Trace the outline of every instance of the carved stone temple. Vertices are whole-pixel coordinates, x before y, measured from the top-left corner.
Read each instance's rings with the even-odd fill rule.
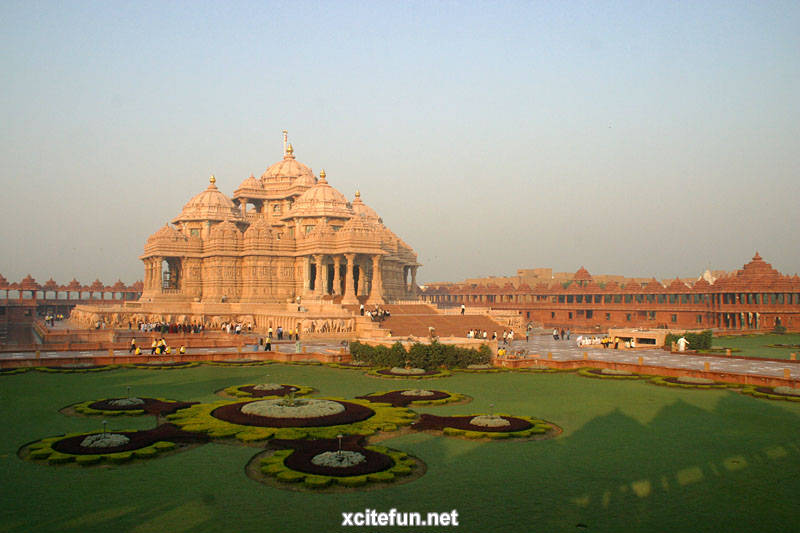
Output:
[[[143,291],[139,301],[112,306],[78,306],[72,317],[88,323],[100,318],[115,326],[143,320],[206,321],[214,314],[219,321],[251,318],[261,326],[276,325],[284,321],[271,319],[276,313],[315,310],[320,314],[336,315],[342,305],[377,304],[417,299],[416,275],[419,265],[415,251],[388,228],[376,212],[364,203],[357,190],[352,201],[328,183],[324,169],[316,177],[309,167],[296,160],[292,145],[284,142],[284,156],[257,178],[252,175],[244,180],[230,197],[220,191],[213,175],[207,188],[188,201],[178,215],[148,238],[141,256],[145,270]]]

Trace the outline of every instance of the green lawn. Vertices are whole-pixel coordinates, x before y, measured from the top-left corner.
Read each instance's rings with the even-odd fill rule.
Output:
[[[785,334],[781,335],[775,334],[735,336],[715,336],[713,339],[713,346],[723,347],[741,350],[737,352],[733,352],[733,355],[740,355],[752,357],[774,358],[789,359],[791,353],[800,354],[800,348],[779,348],[767,346],[773,344],[800,345],[800,334]]]
[[[250,368],[200,367],[172,371],[122,370],[90,374],[49,374],[34,372],[0,377],[0,497],[0,532],[251,532],[325,532],[357,530],[340,527],[341,513],[369,509],[429,512],[458,510],[462,532],[654,531],[744,531],[795,532],[800,526],[800,403],[756,399],[728,390],[687,390],[656,386],[640,381],[617,381],[586,378],[573,374],[458,374],[448,378],[421,381],[381,380],[351,370],[277,365]],[[227,386],[257,381],[276,381],[314,386],[320,394],[346,396],[403,388],[439,388],[473,396],[470,404],[419,409],[423,412],[461,414],[493,410],[543,418],[561,426],[565,432],[556,439],[538,442],[476,442],[423,434],[408,434],[382,443],[420,457],[429,466],[425,475],[413,482],[373,491],[332,494],[299,493],[264,486],[244,476],[245,463],[259,450],[234,444],[209,444],[170,456],[114,467],[45,466],[20,460],[15,453],[22,444],[54,434],[99,428],[99,419],[65,417],[57,409],[82,400],[124,395],[128,384],[136,395],[206,401],[215,399],[213,392]],[[150,426],[151,418],[115,418],[109,423],[118,429]],[[401,531],[442,531],[448,528],[406,528]],[[373,532],[392,528],[361,528]]]

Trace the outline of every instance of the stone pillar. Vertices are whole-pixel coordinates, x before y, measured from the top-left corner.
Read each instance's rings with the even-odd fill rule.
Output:
[[[333,295],[337,296],[341,295],[341,281],[340,272],[341,260],[341,256],[337,255],[333,257],[334,268],[333,289]]]
[[[245,218],[246,214],[246,209],[247,201],[245,198],[241,198],[240,201],[241,212],[242,218]]]
[[[315,290],[314,291],[315,296],[320,297],[324,294],[323,280],[322,271],[322,267],[323,255],[313,255],[314,258],[316,269]]]
[[[310,296],[311,292],[310,285],[310,258],[307,256],[303,256],[303,283],[302,296],[305,297]]]
[[[416,275],[418,267],[419,266],[412,266],[410,267],[411,273],[411,285],[410,292],[412,296],[416,297],[417,293]]]
[[[362,296],[366,295],[366,273],[367,273],[366,269],[357,263],[355,265],[359,272],[359,277],[358,284],[356,292],[357,296]]]
[[[353,274],[353,269],[355,261],[355,254],[344,254],[346,261],[346,267],[345,280],[344,295],[342,300],[342,304],[352,305],[358,303],[356,296],[354,279]]]
[[[381,265],[381,255],[374,255],[372,258],[372,283],[370,295],[368,301],[369,304],[384,304],[385,302],[382,295],[383,291]]]

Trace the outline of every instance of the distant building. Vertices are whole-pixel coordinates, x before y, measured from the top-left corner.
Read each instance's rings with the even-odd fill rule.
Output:
[[[493,282],[499,278],[489,278],[483,283],[478,280],[456,283],[427,284],[420,297],[425,301],[443,306],[477,306],[518,311],[524,320],[546,327],[568,327],[579,330],[604,331],[612,327],[656,327],[676,329],[771,330],[781,326],[793,331],[800,331],[800,278],[781,274],[756,253],[750,263],[734,273],[706,272],[696,280],[677,279],[663,283],[653,279],[647,281],[637,278],[605,277],[603,282],[594,278],[582,267],[568,279],[558,278],[546,280],[549,269],[519,270],[519,284],[515,285],[509,280],[502,287]],[[533,286],[524,279],[533,277],[543,279]]]

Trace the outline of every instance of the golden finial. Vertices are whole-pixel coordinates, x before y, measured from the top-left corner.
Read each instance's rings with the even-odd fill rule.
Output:
[[[356,190],[355,195],[356,198],[360,198],[360,191],[358,190]]]
[[[325,181],[326,177],[326,174],[324,169],[322,169],[319,174],[320,180]]]
[[[211,175],[209,179],[209,181],[211,184],[215,184],[216,180],[215,176],[213,175]]]
[[[288,155],[292,155],[293,153],[293,149],[292,144],[288,144],[287,149],[286,147],[286,152]]]

